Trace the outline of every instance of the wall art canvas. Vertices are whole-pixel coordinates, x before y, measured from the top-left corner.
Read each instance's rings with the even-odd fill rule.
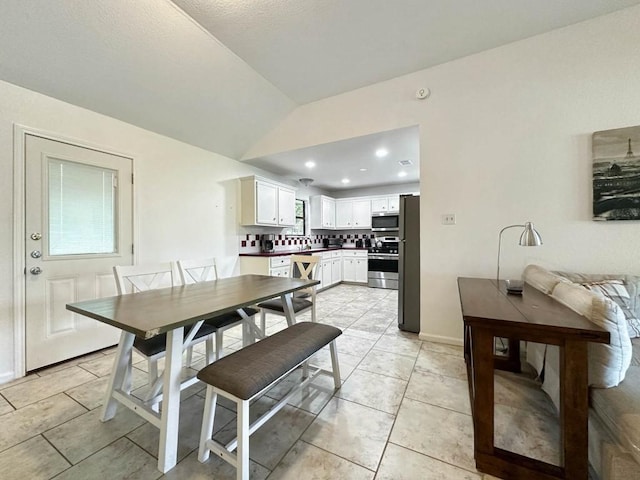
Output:
[[[640,126],[630,127],[597,132],[593,133],[593,219],[601,221],[624,220],[640,220]]]

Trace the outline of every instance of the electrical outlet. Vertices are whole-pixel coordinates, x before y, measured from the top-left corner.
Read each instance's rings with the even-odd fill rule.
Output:
[[[444,225],[455,225],[456,223],[456,218],[455,214],[445,214],[441,215],[441,223]]]

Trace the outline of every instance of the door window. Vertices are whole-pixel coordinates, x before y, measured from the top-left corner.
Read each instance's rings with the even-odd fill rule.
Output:
[[[99,254],[110,254],[117,253],[116,228],[116,199],[117,172],[113,170],[49,157],[48,162],[48,204],[49,256]]]

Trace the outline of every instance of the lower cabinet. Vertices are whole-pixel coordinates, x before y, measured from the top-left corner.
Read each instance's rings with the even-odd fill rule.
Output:
[[[367,275],[368,270],[367,257],[367,251],[343,251],[343,267],[342,280],[346,282],[363,283],[367,283],[368,280]]]
[[[367,252],[362,250],[348,250],[344,249],[317,253],[313,253],[323,258],[316,267],[315,278],[320,281],[319,290],[338,284],[342,281],[367,284]],[[290,257],[285,255],[275,257],[245,256],[240,256],[240,274],[258,274],[285,277],[290,275]]]

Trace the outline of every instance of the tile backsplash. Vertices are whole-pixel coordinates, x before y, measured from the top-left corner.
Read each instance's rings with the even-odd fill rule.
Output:
[[[341,231],[329,234],[314,234],[307,236],[293,236],[282,234],[275,235],[275,251],[293,250],[301,246],[309,245],[313,248],[321,248],[323,245],[322,241],[326,238],[342,238],[345,244],[355,244],[356,240],[360,239],[373,238],[374,236],[370,231]],[[255,253],[260,251],[260,234],[249,233],[238,236],[239,246],[239,253]]]

